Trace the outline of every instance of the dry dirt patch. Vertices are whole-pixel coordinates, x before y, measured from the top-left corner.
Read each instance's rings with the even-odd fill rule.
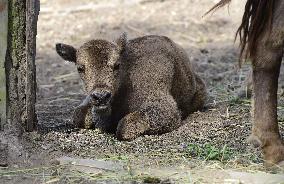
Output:
[[[276,172],[263,169],[260,153],[245,143],[250,131],[251,127],[250,108],[250,99],[239,99],[234,96],[242,85],[249,70],[249,64],[244,65],[241,70],[237,70],[238,50],[237,45],[233,43],[235,31],[241,19],[244,2],[233,1],[229,10],[225,8],[202,19],[202,14],[218,1],[208,0],[130,0],[113,0],[109,1],[87,0],[80,1],[70,0],[47,0],[41,2],[41,12],[38,25],[37,77],[38,87],[38,100],[37,109],[40,133],[27,134],[25,139],[27,143],[25,147],[29,153],[26,158],[26,166],[43,165],[58,157],[65,156],[93,159],[113,160],[125,163],[132,167],[172,167],[186,166],[196,170],[206,167],[237,169],[244,171],[255,171]],[[74,65],[62,61],[56,54],[54,47],[56,42],[63,42],[78,46],[87,40],[95,38],[102,38],[113,40],[123,31],[128,32],[130,38],[148,34],[166,35],[185,48],[197,72],[205,79],[210,97],[205,111],[192,114],[178,130],[159,136],[143,136],[131,142],[119,142],[111,135],[102,133],[97,130],[72,130],[72,125],[70,118],[74,107],[80,103],[84,93],[82,85]],[[284,86],[282,72],[280,82],[279,97],[279,113],[280,127],[284,135],[283,112],[283,90]],[[277,170],[279,174],[284,170]],[[62,173],[55,176],[62,176]]]

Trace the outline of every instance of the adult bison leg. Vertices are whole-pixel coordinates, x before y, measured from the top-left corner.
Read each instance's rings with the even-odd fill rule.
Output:
[[[264,156],[264,158],[267,164],[276,164],[284,160],[284,148],[281,137],[279,131],[277,116],[277,98],[278,80],[280,68],[283,52],[282,46],[276,47],[276,48],[263,43],[264,44],[259,44],[253,64],[253,77],[254,99],[254,122],[252,131],[252,135],[249,140],[256,146],[261,146]]]

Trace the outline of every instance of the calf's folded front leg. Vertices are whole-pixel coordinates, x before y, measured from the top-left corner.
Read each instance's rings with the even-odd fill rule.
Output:
[[[119,140],[132,140],[143,134],[160,134],[164,133],[169,132],[177,128],[181,125],[181,120],[180,113],[174,100],[172,96],[168,95],[164,95],[164,96],[149,98],[143,103],[139,110],[130,113],[120,120],[118,124],[116,135]]]
[[[72,118],[73,124],[74,122],[75,127],[80,128],[85,128],[85,120],[87,115],[91,108],[91,97],[88,95],[83,101],[80,105],[75,108],[74,113]]]

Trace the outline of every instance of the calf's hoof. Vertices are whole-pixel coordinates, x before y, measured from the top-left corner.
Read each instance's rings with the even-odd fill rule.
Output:
[[[144,133],[148,128],[148,126],[146,122],[141,118],[141,116],[138,112],[134,112],[129,114],[119,121],[117,128],[116,135],[117,139],[124,141],[129,141],[133,140]]]
[[[76,128],[84,128],[85,124],[85,119],[86,115],[85,112],[81,111],[83,110],[79,108],[75,108],[73,115],[72,120],[73,123]]]

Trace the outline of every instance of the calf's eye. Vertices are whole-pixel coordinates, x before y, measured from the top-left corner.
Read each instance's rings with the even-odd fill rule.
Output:
[[[83,65],[79,65],[78,64],[77,69],[79,73],[84,73],[85,71],[85,66]]]

